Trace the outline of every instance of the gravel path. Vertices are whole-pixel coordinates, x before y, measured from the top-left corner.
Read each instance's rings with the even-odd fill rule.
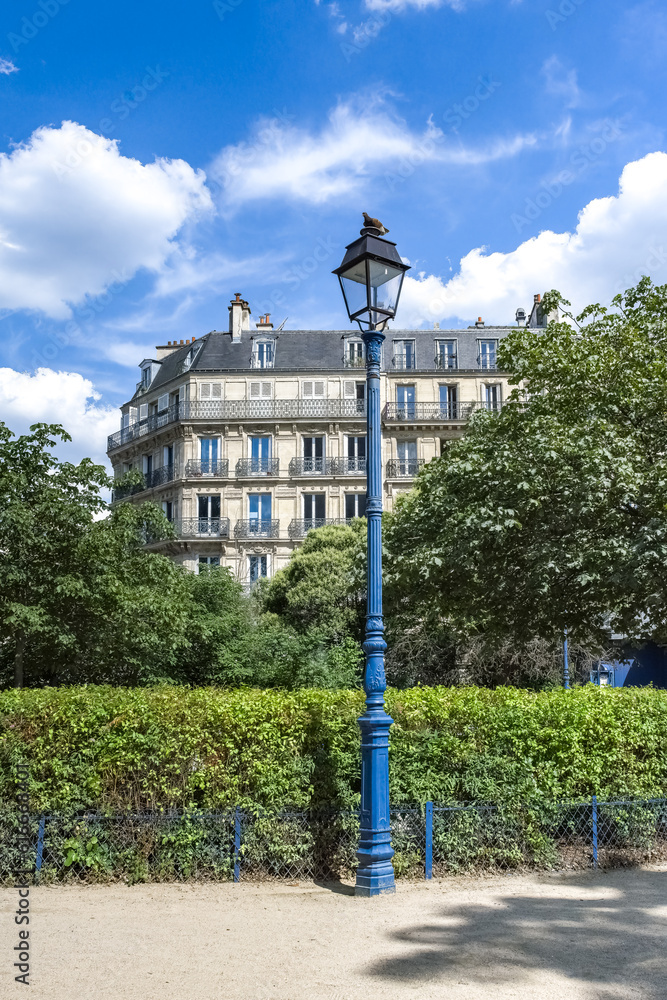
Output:
[[[348,886],[290,885],[161,885],[34,888],[30,891],[31,997],[53,1000],[158,1000],[361,1000],[370,997],[469,1000],[626,1000],[665,1000],[667,996],[667,866],[652,869],[471,879],[455,878],[427,883],[399,884],[397,895],[371,900],[355,899]],[[2,931],[0,938],[0,997],[28,996],[13,980],[16,890],[1,889]]]

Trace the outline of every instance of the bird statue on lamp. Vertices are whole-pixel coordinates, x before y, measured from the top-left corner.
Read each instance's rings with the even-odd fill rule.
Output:
[[[381,236],[387,234],[389,230],[385,228],[383,224],[376,218],[370,217],[367,212],[363,212],[364,222],[364,229],[361,230],[361,234],[365,235],[367,230],[374,229]]]

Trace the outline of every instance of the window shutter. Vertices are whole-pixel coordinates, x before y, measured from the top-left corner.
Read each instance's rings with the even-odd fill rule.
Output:
[[[313,381],[303,381],[303,398],[311,398],[313,395]]]
[[[211,383],[203,383],[203,382],[199,384],[199,398],[203,400],[211,398]]]
[[[266,399],[270,399],[272,394],[272,382],[261,382],[261,394],[262,398]]]
[[[129,412],[129,425],[133,424],[137,422],[137,407],[130,407]]]
[[[355,382],[350,380],[344,380],[344,398],[356,398],[356,391]]]
[[[178,399],[179,403],[183,403],[186,399],[186,385],[181,385],[178,390]]]
[[[250,382],[250,399],[259,399],[261,395],[261,383],[257,382]]]
[[[169,393],[159,396],[158,401],[158,412],[163,412],[169,408]]]
[[[222,382],[216,382],[211,384],[211,398],[221,400],[222,398]]]
[[[325,385],[324,381],[315,381],[313,384],[313,395],[317,398],[324,398],[325,392]]]
[[[148,416],[148,404],[140,404],[139,411],[139,420],[142,421],[146,420]]]

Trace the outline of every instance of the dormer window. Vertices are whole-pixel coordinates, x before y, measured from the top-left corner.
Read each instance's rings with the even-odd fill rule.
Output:
[[[348,339],[345,345],[345,354],[344,359],[345,367],[352,368],[359,367],[363,367],[365,363],[364,357],[363,344],[362,340]]]
[[[190,348],[184,360],[182,366],[184,372],[190,369],[199,351],[201,345],[197,345]]]
[[[140,363],[141,375],[141,379],[137,386],[137,390],[144,391],[148,389],[151,385],[160,368],[160,362],[150,359],[145,359]]]
[[[150,386],[151,378],[151,370],[150,366],[148,366],[142,370],[141,384],[142,388],[146,389]]]
[[[270,368],[274,368],[275,344],[273,340],[260,340],[254,342],[252,361],[252,367],[260,369]]]

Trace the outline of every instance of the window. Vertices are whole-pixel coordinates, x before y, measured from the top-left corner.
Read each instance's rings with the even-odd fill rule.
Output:
[[[356,472],[363,473],[366,469],[366,436],[348,436],[346,448],[347,453],[346,466],[348,472]]]
[[[220,567],[220,556],[199,556],[198,561],[198,567],[199,573],[210,571],[212,567]]]
[[[148,404],[140,404],[139,409],[139,421],[142,422],[146,421],[148,418]]]
[[[256,582],[259,578],[266,578],[268,574],[268,559],[267,555],[249,555],[249,572],[250,582],[252,583]]]
[[[397,414],[400,419],[414,419],[416,411],[415,408],[415,394],[416,390],[414,385],[398,385],[396,388]]]
[[[363,413],[366,389],[366,383],[361,381],[344,380],[343,387],[344,398],[351,401],[350,404],[355,412]]]
[[[152,474],[153,470],[153,455],[144,455],[142,458],[142,469],[144,476],[148,477]]]
[[[324,493],[319,493],[315,494],[303,494],[303,503],[304,519],[307,521],[320,520],[324,520],[326,516],[326,498]]]
[[[315,437],[303,437],[303,472],[324,472],[325,439],[322,435]]]
[[[173,467],[174,459],[174,445],[163,446],[163,467]]]
[[[169,406],[169,393],[158,396],[157,408],[157,412],[161,413],[168,410]]]
[[[275,346],[273,341],[255,341],[252,360],[252,367],[257,368],[273,368],[274,364],[274,348]]]
[[[271,382],[251,382],[249,386],[249,398],[252,400],[271,399],[273,394],[273,386]]]
[[[200,344],[190,348],[183,362],[183,371],[189,370],[191,367],[198,353]]]
[[[269,473],[271,470],[271,437],[267,436],[254,436],[249,438],[249,447],[251,464],[250,469],[251,473],[255,474],[260,473]]]
[[[454,340],[442,340],[436,342],[436,358],[435,356],[436,367],[443,369],[456,369],[458,364],[457,359],[457,342]]]
[[[147,365],[146,367],[142,368],[141,379],[141,385],[142,389],[146,389],[150,386],[151,382],[151,366]]]
[[[409,441],[398,441],[397,448],[399,475],[404,476],[411,476],[416,474],[418,470],[417,451],[417,440],[411,440]]]
[[[399,340],[394,342],[394,351],[393,364],[395,368],[402,369],[415,369],[415,340]]]
[[[219,438],[200,438],[200,449],[201,469],[202,475],[207,473],[216,474],[219,457]]]
[[[366,495],[359,493],[347,493],[345,496],[345,518],[349,520],[356,517],[361,517],[365,516],[366,504]]]
[[[502,401],[500,384],[487,384],[482,387],[482,399],[483,405],[487,410],[498,411],[501,407]]]
[[[249,506],[249,527],[250,533],[270,535],[271,531],[271,523],[272,503],[270,494],[250,494],[248,498]]]
[[[458,387],[455,385],[439,385],[439,391],[440,411],[441,419],[450,420],[459,418],[458,397]]]
[[[199,385],[199,400],[222,400],[222,389],[223,387],[221,382],[201,382]]]
[[[221,510],[220,495],[200,495],[197,497],[198,509],[198,533],[203,534],[209,533],[218,535],[220,527],[220,514]]]
[[[365,363],[362,340],[348,340],[345,346],[345,367],[363,367]]]
[[[172,501],[162,501],[162,509],[165,516],[170,523],[174,520],[174,505]]]
[[[497,340],[478,340],[478,348],[479,346],[478,354],[479,366],[483,369],[496,369],[496,360]]]
[[[302,382],[302,395],[304,399],[325,399],[325,382],[321,380],[309,381],[311,380]]]

